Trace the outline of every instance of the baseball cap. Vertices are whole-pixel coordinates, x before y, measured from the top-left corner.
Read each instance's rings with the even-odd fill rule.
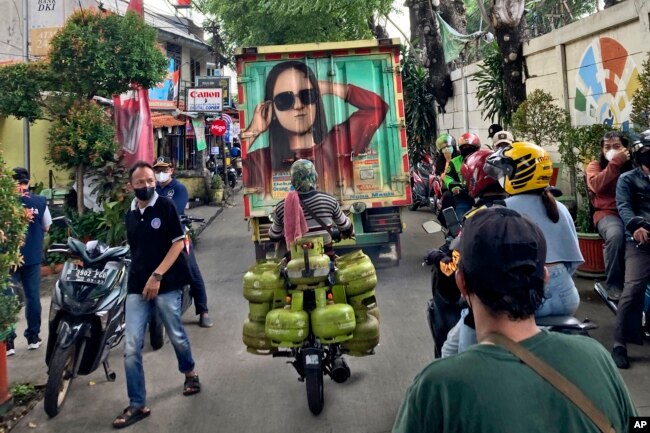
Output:
[[[492,124],[488,129],[488,138],[492,138],[494,135],[496,133],[503,130],[503,128],[501,125],[497,124]]]
[[[154,161],[153,168],[162,167],[172,167],[172,163],[170,157],[160,156]]]
[[[514,210],[499,206],[494,206],[479,211],[465,221],[457,248],[460,253],[460,266],[469,285],[488,290],[494,294],[505,296],[517,289],[528,290],[531,281],[537,281],[544,287],[544,269],[547,251],[545,238],[541,230],[534,222]]]
[[[23,167],[17,167],[13,169],[14,174],[13,174],[12,178],[20,183],[28,183],[30,179],[30,177],[29,173],[27,169]]]
[[[496,147],[503,143],[510,144],[514,143],[514,139],[513,134],[508,131],[502,130],[504,131],[499,131],[495,133],[492,137],[493,141],[493,147]]]

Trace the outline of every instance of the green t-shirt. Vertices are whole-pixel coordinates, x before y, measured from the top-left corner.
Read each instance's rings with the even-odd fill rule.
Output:
[[[585,414],[561,393],[513,355],[499,346],[479,344],[456,356],[434,361],[418,374],[407,392],[394,424],[393,433],[443,432],[522,433],[598,433],[598,429]],[[522,342],[525,348],[549,364],[577,386],[605,415],[619,433],[627,432],[629,419],[636,412],[626,387],[608,352],[596,341],[587,337],[566,335],[544,331]]]

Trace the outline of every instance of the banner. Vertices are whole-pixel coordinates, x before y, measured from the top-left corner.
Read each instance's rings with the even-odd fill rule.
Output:
[[[124,152],[124,166],[129,167],[139,160],[150,162],[154,160],[153,143],[153,128],[150,111],[147,92],[145,89],[137,89],[113,97],[117,140],[121,145]]]
[[[164,80],[154,88],[149,89],[150,106],[155,109],[173,109],[177,107],[177,103],[179,87],[180,70],[176,70],[174,59],[169,58],[167,74]]]
[[[195,119],[192,119],[192,123],[195,133],[196,145],[197,151],[202,151],[206,149],[207,145],[205,135],[205,123],[204,118],[201,116]]]

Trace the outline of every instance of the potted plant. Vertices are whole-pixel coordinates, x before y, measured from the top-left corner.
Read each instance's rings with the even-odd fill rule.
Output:
[[[589,193],[586,181],[586,168],[590,161],[598,159],[601,151],[600,143],[603,135],[612,128],[599,124],[594,125],[573,127],[568,128],[565,142],[561,143],[558,147],[562,162],[569,171],[572,183],[575,187],[577,207],[575,223],[580,247],[585,262],[577,269],[582,276],[599,276],[604,275],[605,267],[603,252],[603,241],[600,237],[593,223],[593,215],[590,203]]]
[[[222,202],[223,198],[224,190],[224,183],[221,177],[217,174],[212,176],[211,183],[211,189],[210,187],[211,197],[212,201],[218,203]]]
[[[6,169],[4,160],[0,153],[0,413],[10,407],[12,399],[9,393],[6,357],[6,349],[5,340],[10,335],[14,328],[20,308],[20,302],[11,289],[10,282],[11,273],[20,263],[22,259],[20,252],[20,248],[24,240],[29,220],[29,216],[19,199],[17,185],[12,176]]]

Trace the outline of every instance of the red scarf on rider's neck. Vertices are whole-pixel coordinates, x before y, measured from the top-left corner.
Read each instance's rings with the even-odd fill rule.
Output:
[[[299,196],[297,191],[291,190],[285,199],[284,204],[284,235],[287,248],[289,249],[294,241],[304,235],[308,231],[308,227],[300,202]]]

